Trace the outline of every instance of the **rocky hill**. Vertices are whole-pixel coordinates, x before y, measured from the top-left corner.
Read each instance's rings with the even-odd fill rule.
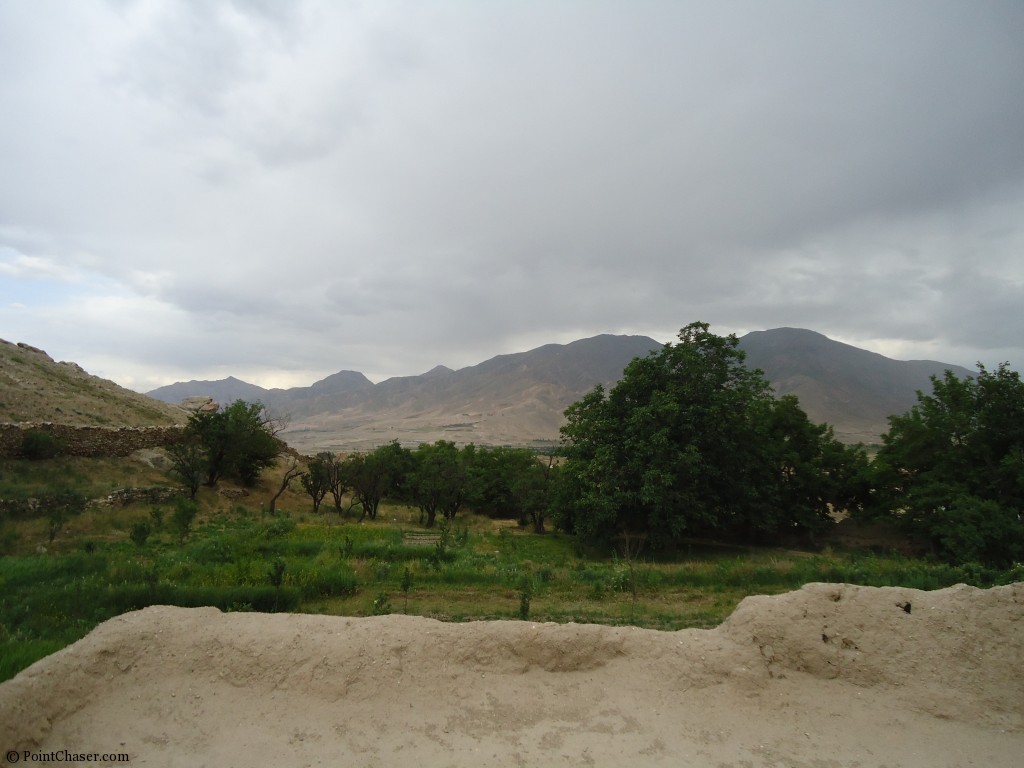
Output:
[[[18,344],[0,340],[0,423],[49,422],[60,424],[98,426],[161,426],[185,423],[188,414],[178,407],[121,387],[113,382],[89,374],[75,363],[55,361],[43,351],[24,343]]]

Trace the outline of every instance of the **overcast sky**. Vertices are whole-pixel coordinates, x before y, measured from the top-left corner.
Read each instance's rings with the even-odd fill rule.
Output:
[[[361,370],[373,379],[474,364],[492,356],[604,333],[640,333],[668,342],[685,323],[704,319],[719,333],[799,326],[897,358],[1024,366],[1024,4],[1016,0],[804,2],[544,1],[4,0],[0,3],[0,338],[27,342],[140,392],[177,380],[235,376],[266,386],[306,385],[339,369]]]

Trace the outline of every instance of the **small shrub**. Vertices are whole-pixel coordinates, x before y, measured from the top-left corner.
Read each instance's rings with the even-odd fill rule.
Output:
[[[290,583],[298,588],[303,596],[308,599],[326,597],[341,597],[354,595],[358,590],[359,583],[357,574],[345,565],[338,564],[318,567],[304,567],[298,566],[290,578]]]
[[[628,569],[619,569],[612,575],[611,582],[611,587],[614,591],[621,592],[628,592],[632,591],[633,581],[630,573]]]
[[[164,512],[161,506],[155,505],[150,508],[150,518],[152,522],[152,527],[154,531],[159,531],[162,529],[164,520]]]
[[[373,615],[386,615],[391,614],[393,610],[388,594],[386,592],[382,592],[374,599],[373,606]]]
[[[529,616],[533,591],[532,581],[528,576],[524,576],[520,584],[520,595],[519,616],[521,620],[527,620]]]
[[[220,537],[202,540],[197,544],[189,547],[189,552],[196,563],[206,565],[233,563],[234,554],[229,543]]]
[[[48,510],[48,534],[49,542],[53,542],[57,535],[62,529],[67,520],[72,516],[80,513],[85,509],[86,503],[85,497],[70,491],[61,491],[56,494],[41,500],[41,505]]]
[[[144,521],[134,523],[130,532],[130,539],[140,548],[144,546],[150,535],[151,531],[149,523]]]
[[[283,582],[284,573],[286,569],[286,563],[282,560],[278,559],[273,561],[268,572],[268,578],[272,586],[276,588],[280,588]]]
[[[408,613],[408,598],[409,592],[413,583],[412,575],[410,570],[407,566],[404,570],[403,577],[401,583],[401,588],[404,595],[404,608],[403,612]]]
[[[62,449],[61,443],[50,433],[37,430],[29,430],[24,435],[22,441],[21,452],[24,457],[31,460],[37,460],[52,459],[59,455]]]
[[[174,528],[178,534],[181,543],[183,543],[190,533],[192,524],[196,516],[198,509],[197,504],[193,501],[184,499],[180,499],[176,502],[172,520]]]
[[[155,563],[146,568],[143,574],[143,579],[150,588],[151,590],[155,590],[160,578],[160,574],[159,569]]]
[[[451,523],[447,518],[442,518],[438,525],[440,535],[435,547],[437,557],[439,561],[443,559],[452,540]]]
[[[0,555],[6,554],[14,549],[15,545],[21,536],[13,526],[7,525],[5,521],[0,520]]]
[[[293,531],[296,527],[296,522],[292,519],[288,517],[279,517],[261,529],[262,534],[264,538],[271,540],[285,536]]]
[[[278,602],[277,597],[279,594],[283,581],[284,573],[286,569],[286,565],[283,560],[277,559],[271,564],[271,568],[268,572],[268,577],[271,584],[275,589],[275,596],[274,611],[278,611]]]

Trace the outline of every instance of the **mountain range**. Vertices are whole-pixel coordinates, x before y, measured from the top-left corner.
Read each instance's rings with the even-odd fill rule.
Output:
[[[598,384],[613,386],[630,360],[660,348],[662,344],[646,336],[601,335],[564,344],[550,344],[526,352],[496,356],[477,365],[455,370],[440,365],[418,376],[396,377],[374,384],[361,373],[343,370],[307,387],[265,389],[232,377],[216,381],[179,382],[147,393],[150,397],[174,404],[187,397],[206,396],[224,404],[239,399],[262,402],[289,423],[282,436],[300,451],[365,449],[396,439],[406,444],[450,439],[460,443],[542,445],[557,442],[565,408]],[[739,340],[749,367],[762,369],[778,395],[795,394],[813,421],[831,423],[842,441],[875,443],[887,428],[887,416],[905,412],[916,402],[916,390],[931,391],[930,377],[949,369],[960,377],[973,374],[966,368],[934,361],[899,361],[833,340],[811,330],[783,328],[749,333]]]

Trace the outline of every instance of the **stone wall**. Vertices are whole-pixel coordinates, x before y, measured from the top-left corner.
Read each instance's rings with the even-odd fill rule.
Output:
[[[81,426],[47,423],[0,424],[0,458],[16,458],[20,456],[25,432],[36,431],[51,434],[60,443],[62,455],[94,457],[107,456],[126,456],[139,449],[167,446],[179,443],[183,440],[185,427],[180,426],[123,427]]]
[[[86,501],[85,508],[124,506],[135,503],[157,504],[170,502],[180,498],[188,498],[187,489],[177,487],[151,486],[138,488],[134,487],[116,489],[108,495]],[[39,497],[23,499],[0,499],[0,521],[7,519],[29,519],[46,515],[55,497]]]

